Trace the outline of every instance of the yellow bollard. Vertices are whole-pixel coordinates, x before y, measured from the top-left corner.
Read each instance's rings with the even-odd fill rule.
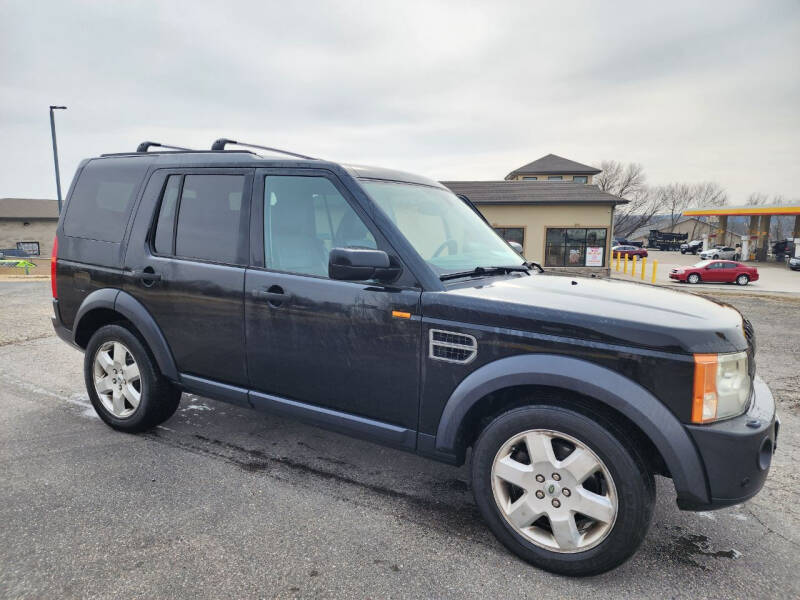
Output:
[[[645,273],[647,260],[647,256],[642,258],[641,269],[641,273],[640,277],[643,282],[645,279]]]
[[[626,274],[628,273],[628,264],[629,256],[626,252],[625,256],[623,272]]]
[[[631,272],[631,276],[634,277],[636,276],[636,269],[638,257],[638,255],[634,255],[633,258],[632,268]]]
[[[621,252],[617,252],[615,253],[616,257],[616,264],[615,268],[618,273],[620,269],[620,258]]]
[[[656,282],[656,273],[658,264],[658,260],[654,260],[653,262],[652,269],[652,283],[655,284]]]

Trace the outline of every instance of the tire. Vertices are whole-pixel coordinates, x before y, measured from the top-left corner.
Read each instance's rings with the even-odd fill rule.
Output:
[[[633,555],[645,537],[653,512],[655,497],[654,479],[641,457],[623,433],[598,415],[590,417],[570,409],[548,405],[517,408],[497,417],[481,433],[473,449],[472,482],[476,503],[493,533],[507,548],[532,565],[554,573],[573,576],[595,575],[617,567]],[[518,467],[527,467],[520,482],[525,488],[513,486],[496,472],[509,473],[512,480],[519,475]],[[543,461],[528,459],[528,439],[539,449],[539,458],[551,456]],[[585,516],[575,517],[575,507],[602,515],[598,521]],[[568,466],[570,458],[579,449],[584,460],[573,464],[586,466],[582,469]],[[598,467],[588,477],[574,473],[592,470],[593,463]],[[573,450],[566,456],[556,453],[570,450],[570,443]],[[517,507],[512,516],[507,516],[511,507]],[[536,519],[540,511],[546,511],[546,515]],[[524,523],[536,518],[529,526]],[[597,493],[590,495],[589,487]],[[544,449],[549,443],[550,451]]]
[[[736,280],[736,284],[742,286],[746,286],[749,282],[749,278],[746,274],[742,274],[738,276]]]
[[[88,395],[99,417],[113,429],[133,433],[145,431],[169,419],[175,412],[179,404],[181,392],[161,374],[151,353],[142,339],[132,330],[124,326],[115,324],[102,327],[93,334],[85,350],[84,363],[84,376]]]
[[[686,254],[686,250],[681,250],[681,254],[684,255]]]
[[[690,274],[689,274],[686,280],[688,283],[695,284],[700,283],[701,279],[700,275],[696,273],[692,273]]]
[[[717,254],[716,253],[713,257],[714,260],[718,260],[719,259],[719,255]]]

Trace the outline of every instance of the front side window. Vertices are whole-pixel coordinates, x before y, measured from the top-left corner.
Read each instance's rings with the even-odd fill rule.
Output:
[[[242,175],[218,175],[186,175],[183,179],[183,186],[178,207],[174,254],[180,257],[201,259],[230,264],[242,264],[244,259],[248,227],[247,216],[243,210],[243,195],[246,177]],[[169,210],[168,206],[162,202],[162,209]],[[171,190],[168,184],[165,194],[166,200],[166,192]]]
[[[270,176],[265,177],[264,214],[264,235],[265,265],[269,268],[294,273],[324,277],[328,276],[329,254],[332,248],[343,247],[377,249],[376,240],[359,216],[329,179],[319,176]]]
[[[394,223],[418,253],[438,275],[474,270],[477,267],[504,266],[520,266],[523,260],[503,240],[497,233],[463,202],[449,190],[421,185],[382,181],[362,180],[362,184],[375,203]]]
[[[603,228],[547,228],[545,238],[545,266],[562,267],[605,266],[605,252],[607,229]],[[620,251],[632,250],[633,247],[623,246],[616,249]]]

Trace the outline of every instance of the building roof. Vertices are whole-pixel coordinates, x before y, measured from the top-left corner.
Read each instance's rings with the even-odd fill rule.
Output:
[[[440,182],[457,194],[465,195],[475,204],[518,204],[525,205],[548,204],[624,204],[628,201],[600,190],[598,186],[567,182],[509,181],[444,181]]]
[[[0,198],[0,219],[42,219],[57,220],[59,216],[57,200],[43,199],[5,198]]]
[[[682,214],[689,216],[744,216],[767,215],[800,215],[800,204],[786,204],[782,205],[757,205],[735,206],[726,206],[706,208],[688,209]]]
[[[573,161],[553,154],[548,154],[509,173],[505,179],[510,179],[518,175],[546,175],[551,174],[555,175],[560,174],[592,175],[600,173],[600,169]]]

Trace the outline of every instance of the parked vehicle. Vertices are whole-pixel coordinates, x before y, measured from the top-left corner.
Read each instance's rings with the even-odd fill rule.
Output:
[[[619,253],[623,259],[626,255],[630,258],[637,256],[641,258],[648,256],[648,252],[646,249],[630,245],[621,245],[612,247],[612,257],[615,253]]]
[[[672,269],[669,274],[670,279],[695,284],[703,282],[710,283],[734,283],[743,286],[752,281],[757,281],[759,277],[757,268],[733,261],[721,260],[717,261],[711,260],[704,260],[690,267],[677,267]]]
[[[648,248],[656,248],[663,251],[670,251],[679,250],[683,242],[688,239],[688,233],[682,233],[662,232],[656,229],[651,229],[648,239]]]
[[[767,476],[778,429],[772,393],[755,372],[753,329],[736,309],[689,294],[616,281],[538,275],[462,200],[434,180],[382,168],[347,166],[294,154],[284,159],[225,149],[230,140],[217,140],[210,151],[142,152],[106,155],[81,162],[59,221],[52,257],[53,324],[58,335],[84,352],[84,376],[89,398],[103,422],[126,433],[145,431],[173,415],[184,391],[310,423],[460,466],[471,448],[471,485],[478,507],[493,533],[513,552],[540,568],[568,575],[590,575],[614,568],[633,554],[648,530],[655,501],[654,474],[672,477],[680,509],[704,511],[746,501],[760,490]]]
[[[712,248],[699,253],[699,257],[704,260],[715,259],[713,260],[722,259],[734,260],[737,256],[737,250],[732,247],[716,245]]]
[[[788,266],[791,270],[795,270],[796,271],[800,270],[800,257],[791,257],[788,261]]]
[[[787,258],[795,256],[795,245],[793,241],[794,240],[787,239],[776,242],[773,246],[773,254],[777,262],[784,262]]]
[[[703,244],[702,240],[693,240],[689,242],[681,244],[680,247],[681,254],[691,253],[696,255],[701,249]]]

